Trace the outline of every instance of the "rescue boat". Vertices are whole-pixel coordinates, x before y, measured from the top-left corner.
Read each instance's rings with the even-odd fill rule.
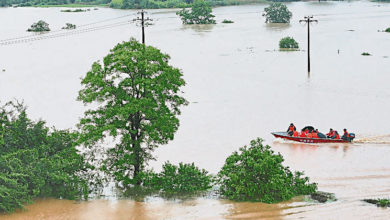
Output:
[[[348,143],[352,142],[353,138],[350,138],[350,141],[341,139],[322,138],[313,138],[301,137],[297,137],[289,136],[287,132],[272,132],[271,134],[275,136],[276,138],[280,138],[304,143]]]

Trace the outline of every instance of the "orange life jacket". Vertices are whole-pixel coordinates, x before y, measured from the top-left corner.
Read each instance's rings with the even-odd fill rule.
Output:
[[[312,133],[312,138],[318,138],[318,134],[315,132]]]
[[[332,137],[335,135],[335,131],[332,131],[328,133],[327,136]]]
[[[294,131],[295,129],[296,131],[295,126],[289,126],[289,131]]]
[[[313,133],[308,133],[307,136],[307,138],[313,138]]]
[[[307,135],[305,131],[302,131],[300,135],[300,137],[306,137]]]
[[[346,131],[345,130],[344,136],[346,133],[346,137],[350,137],[349,133]]]
[[[337,132],[335,139],[340,139],[340,137],[338,133]]]
[[[298,137],[298,135],[299,135],[297,131],[294,131],[293,134],[294,137]]]

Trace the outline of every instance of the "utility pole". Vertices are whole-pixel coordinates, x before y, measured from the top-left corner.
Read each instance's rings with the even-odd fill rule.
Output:
[[[307,58],[308,60],[308,74],[310,77],[310,23],[313,22],[319,22],[316,20],[312,20],[313,16],[305,16],[304,19],[299,21],[300,23],[303,22],[307,23],[308,39]]]
[[[141,10],[141,11],[136,14],[141,14],[141,18],[137,17],[136,19],[133,19],[133,21],[139,21],[140,23],[140,25],[142,29],[142,43],[145,44],[145,29],[144,31],[145,26],[147,26],[151,24],[152,23],[148,23],[148,21],[154,21],[148,17],[146,18],[145,19],[144,14],[147,13],[143,10]]]

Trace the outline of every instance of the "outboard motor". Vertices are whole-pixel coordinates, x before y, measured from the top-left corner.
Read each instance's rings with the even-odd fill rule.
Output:
[[[353,133],[349,133],[349,137],[350,136],[348,141],[350,141],[350,142],[355,138],[355,134]]]

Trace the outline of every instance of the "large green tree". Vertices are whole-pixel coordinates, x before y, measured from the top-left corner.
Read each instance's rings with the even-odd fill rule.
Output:
[[[269,6],[264,9],[265,13],[262,15],[266,17],[266,23],[289,23],[292,16],[292,14],[288,9],[286,5],[278,2],[274,3],[271,3]]]
[[[121,183],[125,186],[140,185],[139,173],[143,170],[148,160],[154,157],[150,154],[158,145],[165,144],[172,139],[179,126],[179,121],[177,117],[180,113],[180,106],[188,104],[186,100],[182,97],[180,89],[185,83],[180,70],[169,65],[169,55],[161,53],[157,48],[146,46],[133,39],[116,45],[104,59],[102,64],[97,62],[93,64],[91,69],[82,80],[83,87],[80,91],[78,99],[87,104],[95,103],[96,108],[88,110],[79,123],[83,134],[80,140],[86,145],[99,146],[95,143],[109,136],[114,137],[116,145],[107,151],[105,163],[102,168],[113,176],[117,182]]]

